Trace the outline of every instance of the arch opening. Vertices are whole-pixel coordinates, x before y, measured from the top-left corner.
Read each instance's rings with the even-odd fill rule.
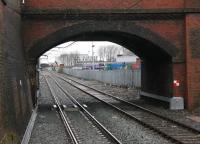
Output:
[[[131,29],[124,26],[128,25],[121,24],[119,29],[119,25],[112,25],[110,26],[106,25],[103,29],[97,22],[97,25],[92,24],[92,27],[83,25],[73,26],[70,28],[64,28],[54,33],[49,35],[37,43],[31,48],[29,49],[28,53],[29,57],[30,57],[36,61],[38,57],[48,50],[58,45],[68,41],[109,41],[120,45],[128,49],[137,55],[141,60],[141,74],[142,75],[141,82],[141,90],[148,93],[169,97],[172,97],[173,93],[172,87],[173,77],[172,59],[176,54],[176,48],[172,45],[163,39],[156,35],[137,26]],[[102,29],[99,29],[100,26]],[[94,26],[96,29],[95,31]]]

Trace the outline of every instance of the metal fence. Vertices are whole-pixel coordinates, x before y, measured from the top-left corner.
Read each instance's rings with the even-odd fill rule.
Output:
[[[141,86],[141,70],[133,70],[135,71],[129,70],[115,70],[103,71],[93,70],[82,70],[68,69],[64,68],[63,71],[63,73],[71,75],[76,77],[83,78],[89,80],[95,80],[106,83],[114,85],[121,86],[135,87],[140,88]]]

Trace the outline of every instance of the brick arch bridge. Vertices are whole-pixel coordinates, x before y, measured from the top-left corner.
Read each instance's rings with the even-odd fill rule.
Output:
[[[135,24],[133,22],[125,21],[115,21],[111,22],[103,21],[88,21],[74,24],[70,24],[70,26],[66,26],[62,27],[54,32],[50,32],[47,36],[41,38],[34,42],[33,42],[32,46],[27,47],[28,59],[33,60],[37,63],[38,57],[51,48],[57,45],[70,40],[76,40],[80,41],[87,40],[92,40],[111,41],[119,44],[124,46],[130,50],[134,52],[141,57],[143,64],[143,69],[142,73],[144,80],[142,81],[143,91],[151,93],[169,97],[173,96],[172,91],[172,65],[173,65],[172,61],[180,51],[172,44],[164,38],[156,33],[152,32],[151,30]],[[33,88],[33,93],[35,91]]]
[[[124,46],[134,52],[142,58],[142,90],[146,92],[166,96],[179,96],[183,97],[187,108],[191,109],[200,105],[200,9],[200,2],[197,0],[134,0],[100,0],[82,0],[78,1],[70,0],[27,0],[23,1],[13,0],[2,0],[0,3],[0,66],[1,73],[0,98],[0,122],[4,125],[0,125],[0,141],[6,141],[11,137],[20,140],[30,115],[37,87],[37,79],[36,70],[37,58],[52,47],[67,41],[105,40],[114,42]],[[180,80],[180,87],[172,88],[173,80]]]

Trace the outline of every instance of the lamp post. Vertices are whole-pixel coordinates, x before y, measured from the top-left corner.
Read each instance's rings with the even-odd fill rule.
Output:
[[[94,63],[94,50],[93,52],[94,45],[92,40],[92,70],[95,70]]]

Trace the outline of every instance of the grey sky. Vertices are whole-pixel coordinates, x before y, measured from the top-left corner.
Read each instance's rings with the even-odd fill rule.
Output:
[[[55,58],[59,56],[61,54],[65,53],[69,53],[77,51],[81,54],[89,54],[91,57],[92,53],[92,42],[90,41],[79,42],[81,41],[77,42],[74,42],[76,43],[70,42],[64,43],[55,47],[56,48],[53,48],[45,53],[43,54],[48,56],[48,61],[46,57],[43,57],[41,60],[41,62],[49,62],[47,63],[55,62]],[[94,46],[94,54],[95,56],[98,55],[98,49],[102,46],[114,45],[118,46],[120,45],[110,42],[103,41],[99,42],[95,41],[93,42]],[[69,45],[71,46],[68,46]],[[66,47],[67,46],[69,47]]]

